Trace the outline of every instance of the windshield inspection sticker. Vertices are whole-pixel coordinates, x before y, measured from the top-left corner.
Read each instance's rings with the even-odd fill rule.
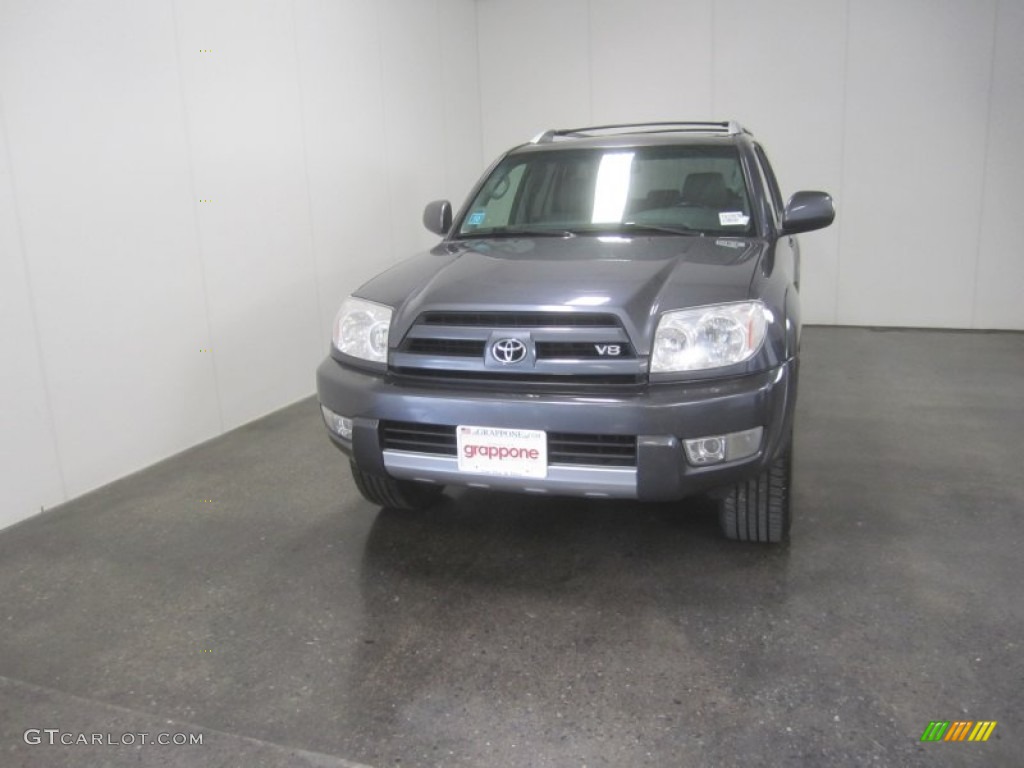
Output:
[[[749,221],[749,217],[741,212],[720,212],[719,215],[720,225],[725,226],[746,226]]]
[[[481,225],[484,221],[486,216],[486,212],[482,211],[477,211],[472,213],[471,213],[467,220],[467,224],[471,226],[477,226]]]

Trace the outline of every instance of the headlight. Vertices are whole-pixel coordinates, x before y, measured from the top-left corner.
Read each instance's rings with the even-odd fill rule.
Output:
[[[389,331],[392,314],[392,308],[354,297],[349,297],[343,303],[335,319],[333,331],[333,343],[336,349],[347,355],[373,362],[386,363]]]
[[[766,325],[764,304],[755,301],[668,312],[661,317],[654,339],[650,368],[651,373],[694,371],[736,364],[749,359],[758,351],[764,339]]]

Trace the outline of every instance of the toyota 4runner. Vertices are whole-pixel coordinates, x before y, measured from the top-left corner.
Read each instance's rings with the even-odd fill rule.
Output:
[[[317,370],[318,395],[329,436],[349,459],[356,487],[374,505],[418,509],[436,501],[446,485],[542,494],[671,501],[708,490],[719,498],[721,528],[729,539],[782,542],[789,534],[792,439],[800,338],[799,249],[795,234],[828,226],[835,217],[831,198],[825,192],[797,192],[785,205],[765,153],[751,134],[735,122],[679,122],[550,130],[502,155],[488,170],[457,213],[446,200],[428,204],[423,224],[443,239],[437,246],[376,276],[344,301],[336,318],[330,355]]]

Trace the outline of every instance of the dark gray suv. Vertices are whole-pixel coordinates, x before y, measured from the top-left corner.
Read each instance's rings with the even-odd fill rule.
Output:
[[[445,485],[545,494],[665,501],[708,491],[719,498],[721,527],[728,538],[773,543],[788,538],[792,435],[800,340],[799,249],[794,234],[828,226],[835,217],[831,198],[823,192],[797,192],[785,205],[766,155],[752,135],[736,123],[682,122],[603,126],[546,132],[497,159],[456,214],[447,200],[428,204],[423,223],[443,238],[437,246],[380,274],[344,301],[335,321],[331,351],[317,371],[318,394],[330,438],[348,456],[356,485],[367,500],[386,507],[421,508],[437,500]]]

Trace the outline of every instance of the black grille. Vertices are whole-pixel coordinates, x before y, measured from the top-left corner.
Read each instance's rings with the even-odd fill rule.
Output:
[[[548,436],[548,464],[600,466],[636,466],[636,436],[563,433],[550,432]],[[456,456],[457,444],[454,426],[385,421],[381,423],[382,448],[387,449],[443,456]]]
[[[536,345],[537,358],[542,360],[553,359],[633,359],[635,355],[631,345],[622,342],[612,341],[604,343],[598,342],[552,342],[538,341]],[[609,354],[613,347],[618,349],[618,355]]]
[[[402,347],[403,351],[417,354],[462,357],[478,357],[484,354],[485,341],[479,340],[432,338],[414,338],[408,340]]]
[[[593,313],[559,312],[427,312],[421,315],[418,322],[425,325],[500,328],[602,327],[621,327],[616,315]]]
[[[559,464],[607,466],[636,466],[636,436],[575,434],[571,433],[548,433],[548,464]]]
[[[396,450],[437,455],[456,456],[456,443],[455,428],[451,426],[422,424],[402,422],[382,422],[381,427],[382,448]]]
[[[647,381],[646,375],[620,374],[523,374],[504,371],[474,371],[400,367],[390,370],[391,375],[396,383],[407,382],[411,384],[427,385],[433,383],[455,386],[494,386],[506,391],[513,390],[516,385],[525,384],[537,385],[555,391],[575,392],[595,387],[618,387],[633,391],[645,385]]]

